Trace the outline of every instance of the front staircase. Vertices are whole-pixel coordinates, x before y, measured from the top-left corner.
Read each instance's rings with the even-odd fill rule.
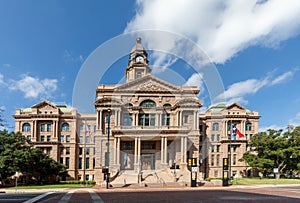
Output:
[[[143,170],[140,174],[137,172],[133,170],[126,170],[120,171],[118,175],[110,184],[113,187],[155,187],[160,186],[158,187],[171,186],[186,186],[190,184],[190,172],[187,170],[183,170],[177,169],[175,170],[165,169],[163,170]]]

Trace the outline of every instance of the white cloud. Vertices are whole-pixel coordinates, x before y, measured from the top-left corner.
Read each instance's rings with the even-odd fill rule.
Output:
[[[185,86],[197,86],[197,87],[200,91],[201,93],[204,89],[203,84],[203,74],[201,73],[194,73],[186,82],[184,85]]]
[[[275,78],[271,83],[271,85],[273,85],[285,82],[286,81],[292,77],[294,73],[294,71],[289,71]]]
[[[145,1],[137,0],[137,12],[134,18],[127,25],[125,32],[130,31],[149,29],[163,30],[173,32],[188,37],[199,44],[212,60],[214,63],[224,63],[241,51],[250,46],[257,45],[261,45],[271,47],[276,47],[280,42],[298,34],[300,25],[300,0],[289,0],[288,2],[280,0],[259,1],[255,0],[229,0],[225,1],[221,0],[191,0],[187,1],[183,0],[157,0]],[[147,36],[147,40],[151,38],[151,43],[161,43],[162,39],[155,35]],[[177,41],[169,43],[169,50],[176,49]]]
[[[18,90],[24,93],[24,97],[27,98],[33,98],[38,99],[36,98],[41,98],[45,99],[51,97],[51,94],[56,91],[57,87],[57,82],[59,82],[55,79],[39,79],[39,78],[26,75],[23,75],[21,80],[18,81],[12,80],[10,82],[9,90]]]
[[[67,50],[65,50],[63,54],[63,58],[66,64],[67,63],[74,62],[78,62],[78,61],[82,63],[83,61],[84,63],[84,59],[83,55],[79,55],[78,57],[74,56],[74,55],[71,51]]]
[[[235,102],[240,103],[247,104],[248,102],[244,97],[247,95],[255,94],[256,93],[262,88],[267,86],[271,86],[279,84],[291,78],[296,70],[292,70],[284,73],[274,78],[273,75],[275,73],[270,73],[262,79],[249,79],[244,81],[240,81],[233,84],[229,86],[225,92],[223,94],[219,95],[220,99],[224,95],[228,102],[229,103]]]
[[[4,85],[5,84],[4,80],[4,76],[0,73],[0,85]]]

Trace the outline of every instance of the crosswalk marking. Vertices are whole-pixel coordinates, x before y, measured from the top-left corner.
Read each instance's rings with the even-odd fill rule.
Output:
[[[35,197],[24,202],[22,203],[33,203],[37,201],[50,194],[55,193],[53,192],[47,192],[49,193],[45,193],[41,195]]]
[[[70,191],[63,196],[58,203],[67,203],[71,197],[74,192],[74,190],[72,191]]]
[[[100,196],[92,190],[89,190],[90,195],[92,200],[93,200],[94,203],[104,203],[104,202]]]

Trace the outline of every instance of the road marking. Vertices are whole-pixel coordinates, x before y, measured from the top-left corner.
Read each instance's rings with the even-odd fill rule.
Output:
[[[74,191],[70,191],[63,196],[58,203],[67,203],[71,197],[72,195],[75,191],[73,190]]]
[[[89,190],[90,195],[92,200],[93,200],[94,203],[104,203],[104,202],[100,196],[92,190]]]
[[[46,193],[45,193],[41,195],[35,197],[24,202],[22,203],[33,203],[41,199],[50,194],[55,193],[53,192],[48,192]]]

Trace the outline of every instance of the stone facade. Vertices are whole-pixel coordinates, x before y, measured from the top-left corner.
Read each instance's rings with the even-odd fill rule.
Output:
[[[220,104],[209,108],[205,114],[199,114],[199,110],[203,103],[197,97],[199,90],[194,86],[177,86],[173,85],[153,76],[148,63],[148,55],[139,38],[130,53],[128,65],[125,69],[126,84],[111,85],[99,84],[96,90],[95,114],[83,114],[65,105],[54,104],[48,101],[44,101],[29,108],[16,110],[15,119],[15,132],[21,132],[26,137],[37,147],[42,149],[55,160],[67,165],[71,179],[78,179],[95,180],[99,185],[103,180],[102,168],[108,167],[112,176],[122,170],[132,170],[138,172],[145,170],[160,170],[172,167],[184,169],[186,168],[188,158],[197,158],[199,165],[199,176],[203,178],[221,176],[222,157],[228,157],[228,144],[232,146],[232,165],[231,169],[233,173],[246,173],[247,168],[246,164],[237,161],[248,148],[247,142],[258,130],[258,112],[252,112],[237,104],[228,105]],[[229,142],[228,137],[227,125],[235,124],[247,137]]]

